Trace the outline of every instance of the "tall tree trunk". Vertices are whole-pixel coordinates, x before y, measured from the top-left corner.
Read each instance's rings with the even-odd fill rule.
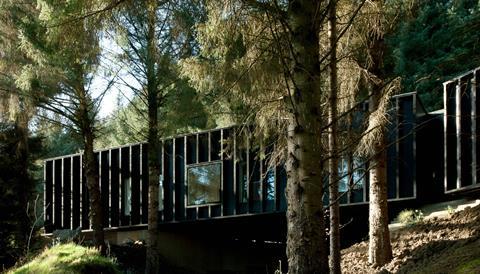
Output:
[[[20,180],[19,190],[19,200],[21,205],[26,206],[30,202],[32,187],[32,183],[29,176],[29,128],[28,130],[29,116],[28,111],[23,107],[24,103],[20,101],[19,103],[20,107],[20,111],[16,120],[16,128],[19,140],[16,150],[16,158],[21,167],[19,176]],[[26,247],[25,254],[29,251],[27,246],[27,242],[29,237],[29,229],[32,224],[31,224],[27,214],[32,213],[23,211],[21,216],[18,216],[20,220],[20,229],[22,237],[21,240]],[[31,210],[31,208],[27,208],[27,210]],[[37,206],[35,203],[33,206]]]
[[[339,204],[339,179],[338,168],[339,164],[338,145],[337,141],[338,137],[337,128],[338,128],[337,101],[337,91],[338,87],[337,70],[337,56],[336,52],[337,48],[336,17],[336,0],[330,0],[329,7],[329,20],[330,60],[330,79],[329,102],[329,118],[330,130],[328,135],[329,151],[329,207],[330,227],[329,231],[330,247],[330,273],[335,274],[341,273],[340,258],[340,232],[339,225],[340,221]]]
[[[370,199],[369,208],[369,263],[378,266],[384,265],[392,259],[392,251],[388,226],[387,182],[387,176],[386,165],[387,161],[386,150],[387,142],[384,127],[380,131],[380,135],[374,145],[374,154],[371,163],[372,168],[370,171],[370,186],[369,195]],[[371,59],[371,64],[368,68],[369,73],[377,77],[381,81],[370,81],[372,95],[370,102],[370,113],[378,108],[383,97],[383,84],[385,81],[385,73],[383,70],[383,61],[385,49],[383,18],[383,0],[377,0],[372,3],[376,6],[377,17],[372,20],[376,20],[374,28],[369,34],[368,48]]]
[[[89,196],[89,200],[90,212],[89,210],[91,224],[93,231],[94,244],[99,249],[102,254],[106,254],[106,250],[104,238],[103,221],[103,210],[101,200],[101,195],[99,181],[98,166],[94,152],[94,140],[95,136],[94,127],[94,122],[92,110],[92,101],[86,90],[84,89],[82,80],[78,80],[79,84],[77,88],[79,102],[78,115],[79,115],[78,120],[79,126],[82,136],[84,148],[84,159],[83,163],[86,175],[87,184],[87,188]],[[83,79],[83,74],[81,68],[78,68],[79,79]]]
[[[155,0],[148,0],[147,5],[147,22],[148,26],[147,41],[146,73],[147,77],[147,92],[148,114],[148,123],[149,127],[148,132],[148,150],[149,186],[148,191],[149,195],[148,216],[148,240],[146,262],[146,273],[160,273],[160,253],[158,239],[158,220],[159,198],[159,179],[160,175],[159,156],[159,147],[158,116],[158,101],[159,94],[157,88],[157,76],[155,68],[156,60],[156,48],[155,37],[156,14],[157,8]]]
[[[319,21],[320,1],[300,0],[290,2],[288,13],[288,19],[290,28],[292,55],[291,79],[294,87],[291,91],[291,115],[289,120],[287,146],[288,154],[286,165],[287,177],[287,220],[288,224],[287,241],[287,250],[289,273],[328,273],[328,264],[323,206],[322,154],[324,150],[321,146],[320,137],[321,126],[324,122],[321,117],[322,112],[320,108],[320,92],[319,35],[320,25]]]
[[[370,264],[377,266],[382,266],[389,262],[392,258],[392,251],[388,223],[387,184],[387,176],[386,165],[387,161],[386,150],[386,143],[387,143],[385,134],[382,131],[382,135],[375,144],[374,151],[375,154],[371,160],[372,167],[370,171],[370,181],[369,196],[370,200],[369,207],[369,248],[368,259]],[[377,108],[380,95],[378,92],[372,96],[371,104],[370,105],[373,110]]]
[[[90,129],[84,132],[84,166],[86,174],[87,186],[89,196],[90,208],[90,217],[93,233],[95,246],[100,250],[102,254],[106,254],[105,242],[104,241],[103,218],[103,209],[101,203],[101,196],[99,182],[98,167],[95,158],[94,150],[93,146],[94,140],[93,132]]]

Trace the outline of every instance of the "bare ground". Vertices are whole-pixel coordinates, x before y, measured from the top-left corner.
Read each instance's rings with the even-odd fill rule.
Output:
[[[356,244],[342,251],[342,267],[343,273],[424,273],[480,273],[480,205],[450,215],[443,218],[435,217],[401,229],[391,233],[392,244],[394,259],[388,264],[381,268],[373,268],[368,265],[367,255],[368,245],[367,241]]]

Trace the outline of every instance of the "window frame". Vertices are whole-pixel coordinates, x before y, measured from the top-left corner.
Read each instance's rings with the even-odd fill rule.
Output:
[[[214,161],[210,161],[199,163],[186,165],[185,172],[185,200],[186,208],[191,208],[216,205],[221,205],[223,202],[223,196],[222,198],[223,190],[223,161],[221,160],[216,160]],[[188,175],[191,168],[195,168],[207,166],[211,166],[209,165],[219,165],[220,169],[220,175],[219,173],[220,178],[219,193],[219,200],[215,202],[210,202],[199,204],[189,204],[189,188],[190,184]]]

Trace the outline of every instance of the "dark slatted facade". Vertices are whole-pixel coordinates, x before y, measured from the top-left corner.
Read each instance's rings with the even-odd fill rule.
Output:
[[[476,69],[458,77],[450,81],[444,83],[444,103],[445,113],[444,117],[445,163],[444,189],[446,193],[456,192],[476,188],[480,186],[477,182],[477,179],[480,175],[477,160],[480,156],[480,148],[477,137],[480,132],[479,116],[477,112],[480,108],[479,88],[478,84],[480,79],[480,69]]]
[[[234,127],[214,130],[164,139],[159,153],[161,164],[159,221],[163,223],[190,221],[211,218],[230,217],[249,214],[261,214],[286,211],[285,189],[286,185],[286,173],[283,167],[269,167],[265,158],[259,155],[267,155],[274,149],[272,144],[257,144],[251,140],[245,130]],[[112,228],[147,224],[148,206],[148,144],[140,143],[96,152],[104,217],[104,226]],[[57,229],[77,228],[90,229],[88,195],[81,154],[77,154],[45,160],[44,170],[45,190],[45,229],[47,233]],[[414,94],[393,97],[392,103],[392,121],[389,126],[389,141],[392,145],[388,149],[388,180],[390,200],[414,199],[416,195],[416,157],[415,152],[416,140],[417,100]],[[358,159],[353,159],[348,166],[344,160],[340,171],[344,173],[354,169],[353,180],[348,180],[346,175],[340,185],[340,191],[345,193],[341,201],[342,205],[353,204],[360,204],[368,202],[368,165]]]

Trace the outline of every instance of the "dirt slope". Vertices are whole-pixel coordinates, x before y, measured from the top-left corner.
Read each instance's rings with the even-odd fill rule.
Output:
[[[433,218],[399,230],[392,233],[392,242],[394,258],[390,263],[382,268],[372,268],[368,265],[367,258],[368,242],[362,242],[342,251],[342,267],[343,273],[450,273],[480,273],[480,205],[453,214],[444,218]]]

